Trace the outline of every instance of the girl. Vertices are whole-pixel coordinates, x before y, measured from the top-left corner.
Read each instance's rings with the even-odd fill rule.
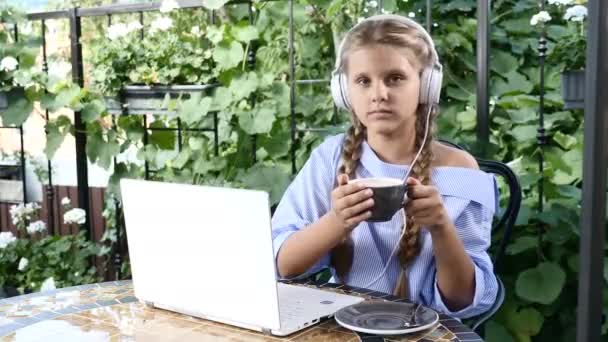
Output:
[[[491,261],[486,251],[490,243],[491,226],[497,195],[493,176],[479,170],[475,159],[467,153],[432,140],[441,83],[441,68],[431,38],[421,26],[407,18],[394,15],[382,15],[369,18],[355,26],[345,37],[340,47],[332,83],[332,92],[337,105],[347,108],[352,114],[352,125],[346,133],[329,138],[316,148],[285,193],[272,218],[274,247],[278,273],[281,278],[305,277],[329,267],[335,281],[354,286],[392,293],[460,318],[475,316],[489,309],[494,302],[498,288]],[[409,173],[407,198],[401,215],[397,214],[388,222],[366,222],[373,204],[370,190],[357,183],[349,183],[353,178],[384,177],[404,179]]]

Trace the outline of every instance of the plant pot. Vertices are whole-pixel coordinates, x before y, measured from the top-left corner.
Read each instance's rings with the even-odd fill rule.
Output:
[[[573,109],[584,108],[585,86],[585,70],[577,70],[573,71],[564,71],[561,75],[561,84],[562,96],[564,100],[566,110],[567,109]]]
[[[20,295],[22,294],[14,287],[12,286],[2,286],[4,287],[0,287],[0,299],[8,298]]]
[[[18,99],[24,96],[24,92],[23,88],[15,88],[8,91],[0,91],[0,111],[4,111],[8,109],[9,105],[17,99]]]
[[[144,85],[129,85],[124,87],[118,96],[110,97],[106,97],[106,106],[109,112],[114,115],[129,114],[143,115],[144,114],[154,114],[171,116],[176,115],[175,109],[170,104],[167,97],[172,99],[181,98],[187,99],[193,94],[199,92],[204,92],[209,89],[216,87],[216,83],[207,85],[154,85],[150,86]]]
[[[6,165],[0,164],[0,202],[7,202],[11,203],[23,201],[23,180],[21,180],[21,167],[18,165]]]
[[[8,107],[8,97],[6,92],[0,92],[0,111],[6,110]]]

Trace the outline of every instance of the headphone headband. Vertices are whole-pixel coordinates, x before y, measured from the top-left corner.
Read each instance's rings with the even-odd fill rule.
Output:
[[[415,28],[421,33],[431,48],[432,64],[436,64],[440,66],[438,54],[437,54],[433,40],[424,27],[412,19],[403,16],[392,14],[379,14],[366,18],[353,26],[351,29],[349,29],[342,39],[340,43],[335,63],[335,71],[339,70],[341,66],[342,53],[344,45],[349,35],[364,23],[372,21],[394,20]]]

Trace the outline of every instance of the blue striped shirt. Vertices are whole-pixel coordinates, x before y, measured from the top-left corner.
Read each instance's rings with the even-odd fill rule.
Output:
[[[431,172],[431,180],[441,194],[444,205],[475,267],[475,293],[473,301],[469,306],[454,313],[447,308],[437,287],[435,262],[430,233],[425,229],[421,229],[421,253],[406,269],[410,299],[444,313],[461,318],[471,317],[487,311],[495,300],[498,287],[493,271],[493,265],[487,252],[491,239],[491,224],[497,203],[498,193],[494,176],[480,170],[457,167],[434,167]],[[292,234],[316,221],[331,209],[331,193],[336,185],[337,172],[341,163],[341,152],[344,135],[340,134],[329,138],[313,150],[310,157],[285,192],[272,218],[272,236],[274,245],[275,261],[282,243]],[[376,223],[363,222],[351,232],[354,245],[353,261],[346,285],[364,287],[376,278],[383,269],[394,247],[398,242],[403,221],[401,213],[397,212],[391,221]],[[362,146],[362,154],[356,174],[358,178],[371,177],[388,177],[404,179],[409,166],[390,164],[382,161],[365,141]],[[390,293],[394,291],[401,268],[396,252],[385,274],[370,289]],[[335,270],[331,269],[329,253],[301,276],[301,278],[329,267],[336,280]]]

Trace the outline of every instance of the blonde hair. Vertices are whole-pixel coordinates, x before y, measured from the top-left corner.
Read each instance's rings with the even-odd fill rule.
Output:
[[[341,62],[341,66],[346,72],[349,53],[356,49],[377,44],[383,44],[405,49],[405,53],[412,64],[422,72],[422,68],[432,63],[431,45],[426,40],[422,32],[417,29],[397,20],[391,19],[384,20],[373,20],[362,23],[347,36],[343,47]],[[429,132],[426,142],[422,145],[425,132],[426,116],[428,112],[428,105],[419,104],[416,111],[415,138],[415,150],[422,148],[420,156],[415,165],[412,166],[411,176],[417,178],[422,184],[429,185],[431,180],[431,169],[430,165],[433,158],[431,146],[434,139],[436,108],[431,108],[429,123]],[[352,124],[346,133],[342,151],[342,163],[339,169],[339,173],[345,173],[351,178],[355,178],[361,155],[361,146],[366,137],[366,129],[352,112],[351,115]],[[420,252],[420,226],[414,222],[411,218],[407,218],[407,230],[399,243],[399,261],[404,268],[416,258]],[[353,242],[350,236],[332,250],[332,263],[340,280],[345,283],[353,261]]]

